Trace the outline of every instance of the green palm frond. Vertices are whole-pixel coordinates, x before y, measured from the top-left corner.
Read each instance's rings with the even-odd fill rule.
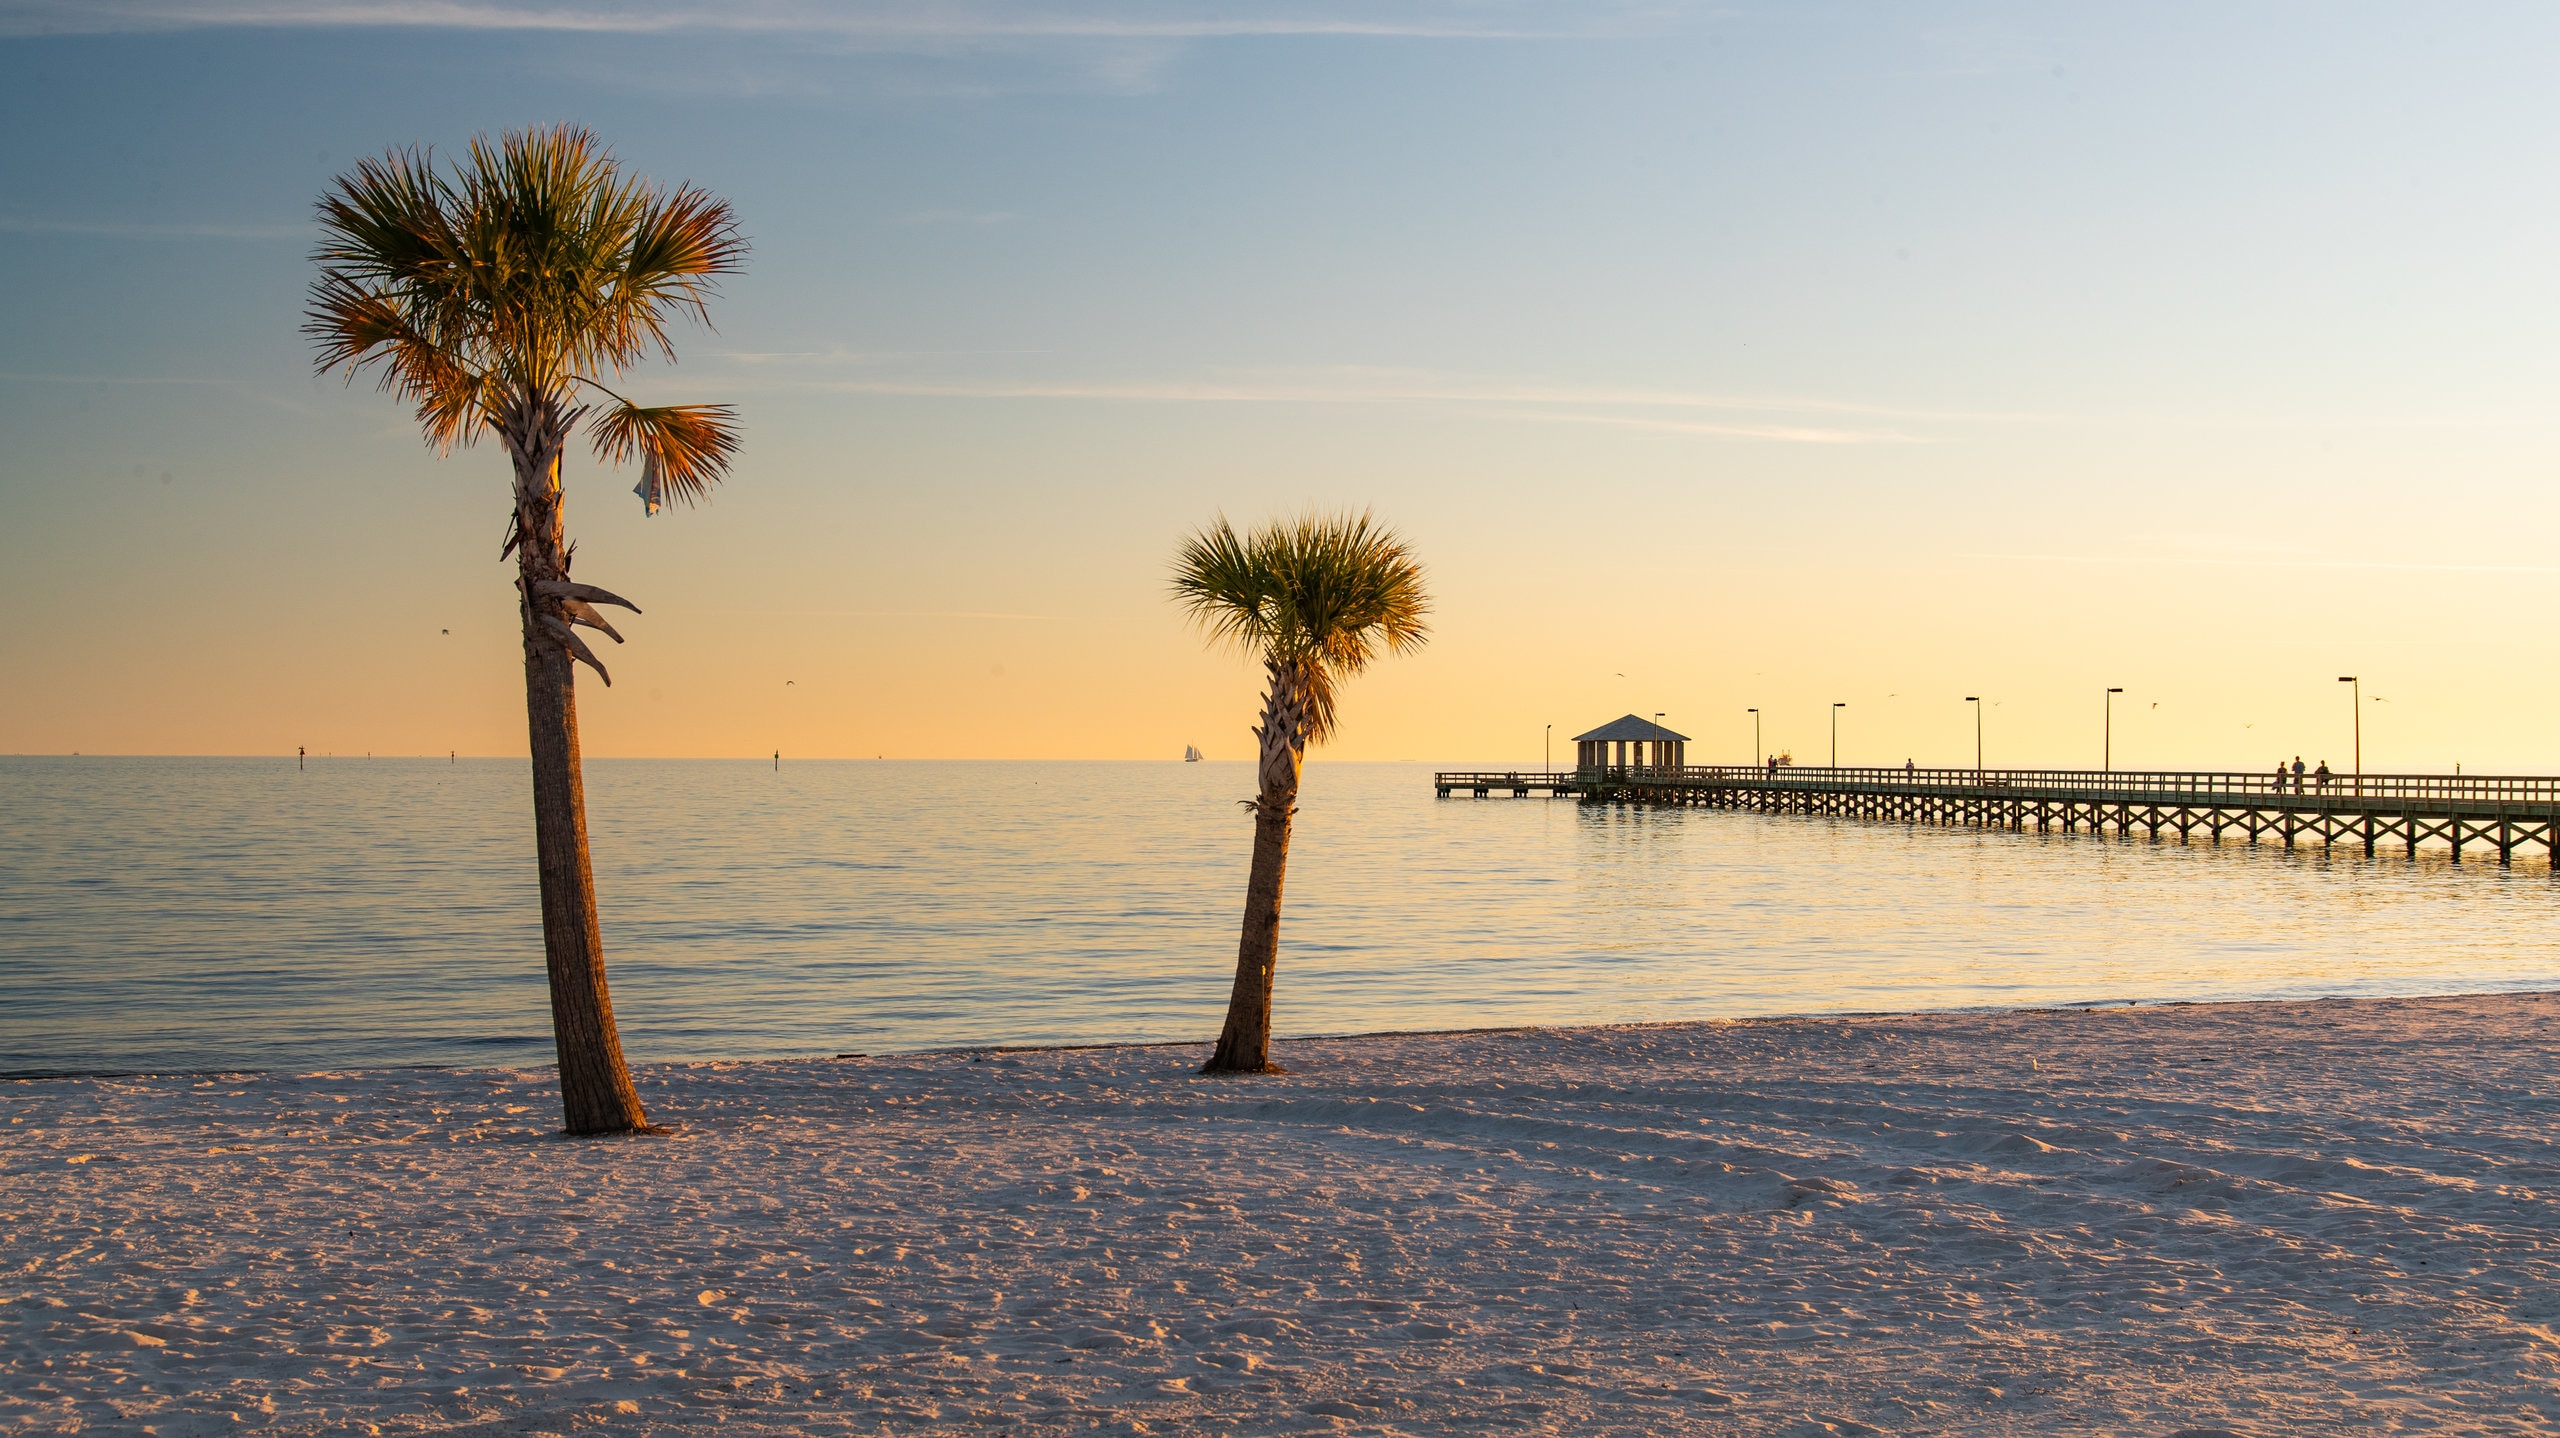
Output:
[[[575,388],[621,373],[648,357],[674,358],[669,326],[680,316],[704,321],[719,276],[741,270],[747,249],[727,204],[688,184],[666,191],[625,173],[590,131],[566,126],[476,140],[450,174],[439,172],[432,152],[406,149],[363,161],[336,181],[318,206],[322,237],[305,323],[321,372],[379,370],[382,384],[413,402],[430,440],[441,448],[468,442],[531,399],[562,413],[572,408]],[[738,441],[733,414],[721,406],[625,406],[599,419],[598,451],[654,463],[671,492],[696,499],[723,476]]]
[[[1355,516],[1310,514],[1269,524],[1243,537],[1223,518],[1187,539],[1176,556],[1172,586],[1176,599],[1213,638],[1294,672],[1310,703],[1309,741],[1327,739],[1335,728],[1335,687],[1384,654],[1407,652],[1427,642],[1429,603],[1422,567],[1406,542],[1364,512]]]
[[[1172,585],[1177,602],[1216,640],[1247,650],[1263,649],[1269,637],[1265,598],[1268,575],[1251,549],[1222,515],[1213,525],[1187,538],[1177,554]]]

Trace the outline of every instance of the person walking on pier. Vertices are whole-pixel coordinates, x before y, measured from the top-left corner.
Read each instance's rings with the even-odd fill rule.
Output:
[[[2320,763],[2314,775],[2316,788],[2324,793],[2332,782],[2332,774],[2324,758]]]
[[[2272,792],[2279,794],[2285,792],[2287,786],[2288,770],[2287,766],[2282,760],[2275,768],[2275,777],[2273,783]]]
[[[2297,755],[2291,765],[2291,769],[2293,784],[2293,793],[2300,794],[2304,789],[2304,778],[2306,771],[2304,763],[2301,757]]]

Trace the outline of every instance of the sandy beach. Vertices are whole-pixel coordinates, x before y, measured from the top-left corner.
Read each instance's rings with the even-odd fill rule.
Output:
[[[30,1081],[0,1085],[0,1432],[359,1433],[1829,1433],[2560,1432],[2560,1237],[2551,1062],[2560,997],[2523,995],[1531,1030],[1284,1043],[1287,1078],[1206,1081],[1189,1046],[651,1067],[643,1091],[672,1138],[564,1142],[545,1073],[489,1070]]]

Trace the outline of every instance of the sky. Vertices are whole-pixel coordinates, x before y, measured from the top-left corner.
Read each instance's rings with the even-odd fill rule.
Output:
[[[1206,645],[1167,598],[1168,560],[1195,526],[1365,507],[1413,541],[1437,599],[1432,643],[1353,682],[1329,759],[1521,764],[1622,713],[1664,714],[1699,763],[1784,751],[1843,764],[1971,764],[1978,694],[1990,765],[2094,765],[2109,741],[2118,767],[2262,769],[2292,755],[2352,767],[2356,674],[2367,771],[2560,772],[2551,617],[2560,600],[2560,185],[2559,12],[2544,6],[1476,3],[550,3],[539,0],[0,0],[0,753],[524,753],[504,451],[431,452],[396,400],[314,372],[300,325],[318,194],[359,156],[566,121],[593,127],[631,170],[730,199],[753,256],[639,396],[736,404],[747,444],[711,503],[645,516],[625,473],[573,450],[566,481],[580,573],[642,606],[580,698],[588,755],[1150,759],[1247,753],[1259,671]]]

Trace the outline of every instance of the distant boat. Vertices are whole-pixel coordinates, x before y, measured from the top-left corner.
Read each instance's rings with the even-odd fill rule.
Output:
[[[1186,745],[1184,757],[1184,762],[1202,762],[1205,756],[1196,746]]]

